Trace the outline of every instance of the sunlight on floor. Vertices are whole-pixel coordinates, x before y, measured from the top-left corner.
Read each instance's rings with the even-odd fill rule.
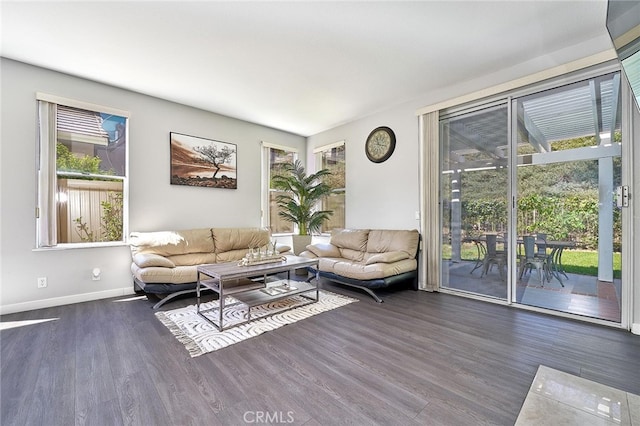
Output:
[[[51,319],[28,320],[18,321],[14,321],[0,322],[0,330],[4,330],[14,328],[42,323],[47,322],[59,320],[59,318],[49,318]]]
[[[113,302],[127,302],[132,301],[148,299],[147,298],[146,294],[141,296],[136,296],[124,299],[113,300],[115,301]]]

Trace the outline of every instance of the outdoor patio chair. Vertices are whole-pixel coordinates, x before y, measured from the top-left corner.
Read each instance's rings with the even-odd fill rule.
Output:
[[[546,258],[548,255],[546,250],[547,248],[546,239],[547,241],[547,234],[545,233],[537,233],[536,236],[536,256],[540,258]]]
[[[520,268],[519,277],[521,280],[527,266],[531,272],[532,267],[535,267],[537,271],[541,286],[543,286],[546,275],[547,267],[547,260],[546,251],[544,256],[539,256],[536,250],[536,237],[532,236],[524,236],[523,239],[524,250],[525,252],[524,256],[520,261]]]
[[[503,269],[506,265],[506,255],[504,251],[498,252],[497,247],[497,234],[486,234],[486,252],[483,263],[483,270],[481,276],[486,275],[491,269],[493,265],[497,265],[501,279],[503,276]]]

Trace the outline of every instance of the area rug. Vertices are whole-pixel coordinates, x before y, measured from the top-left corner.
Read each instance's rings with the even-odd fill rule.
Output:
[[[196,357],[206,353],[218,350],[258,335],[327,311],[349,304],[359,300],[320,289],[318,302],[297,307],[309,301],[298,294],[294,296],[263,305],[252,307],[251,314],[253,321],[220,331],[212,324],[197,314],[195,305],[168,311],[158,312],[156,316],[187,349],[191,357]],[[225,298],[224,325],[242,321],[247,312],[246,307],[231,297]],[[200,306],[201,311],[218,307],[218,300],[204,303]]]

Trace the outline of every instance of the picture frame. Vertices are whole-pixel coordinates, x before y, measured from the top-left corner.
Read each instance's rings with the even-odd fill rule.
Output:
[[[175,185],[181,185],[214,188],[231,189],[237,189],[237,145],[230,143],[174,132],[170,132],[170,184]]]

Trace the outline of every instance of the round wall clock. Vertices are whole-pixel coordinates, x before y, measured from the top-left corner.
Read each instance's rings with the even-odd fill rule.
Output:
[[[375,163],[380,163],[386,161],[394,152],[396,140],[394,132],[389,127],[381,126],[372,131],[367,138],[365,145],[365,152],[368,159]]]

